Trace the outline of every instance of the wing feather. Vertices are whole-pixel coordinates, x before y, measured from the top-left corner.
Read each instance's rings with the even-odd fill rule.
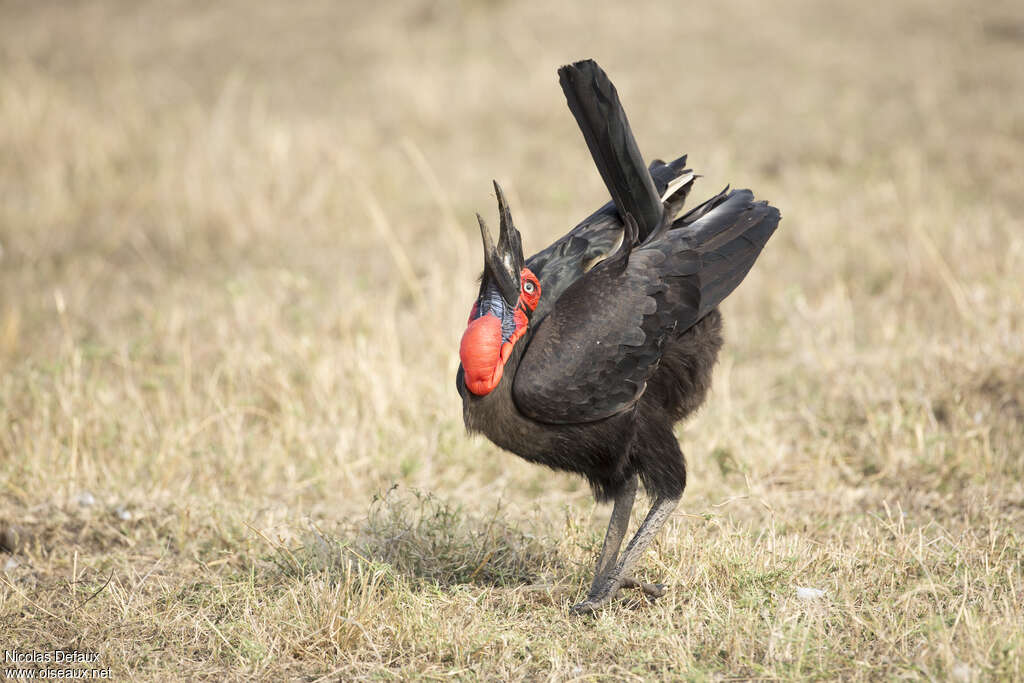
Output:
[[[720,303],[741,282],[780,221],[779,211],[763,202],[754,202],[750,191],[740,190],[718,196],[715,205],[703,208],[696,219],[661,234],[655,241],[634,247],[625,240],[619,251],[572,283],[554,303],[550,313],[540,321],[514,375],[513,396],[519,410],[531,418],[545,423],[568,424],[599,420],[632,408],[642,395],[650,376],[656,371],[666,343],[685,332]]]

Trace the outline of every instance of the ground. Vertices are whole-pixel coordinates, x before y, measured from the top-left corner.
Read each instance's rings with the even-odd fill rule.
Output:
[[[1018,3],[771,3],[553,5],[541,2],[269,3],[137,2],[0,2],[0,546],[0,648],[12,653],[93,652],[114,679],[405,679],[851,679],[1006,680],[1024,677],[1024,105],[1024,13]],[[670,586],[655,605],[624,598],[587,619],[566,612],[585,593],[609,508],[596,506],[582,481],[532,466],[463,431],[454,380],[458,345],[482,263],[473,211],[497,223],[491,178],[505,186],[528,253],[540,249],[608,199],[557,85],[557,66],[592,56],[613,76],[646,156],[690,155],[701,199],[729,184],[750,188],[782,209],[783,222],[746,281],[723,306],[727,339],[709,402],[678,434],[691,472],[682,505],[643,561],[640,577]]]

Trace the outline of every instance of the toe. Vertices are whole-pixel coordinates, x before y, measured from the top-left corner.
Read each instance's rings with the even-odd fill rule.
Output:
[[[659,598],[664,596],[667,588],[665,584],[661,584],[643,583],[641,587],[642,591],[650,598]]]
[[[631,577],[624,580],[622,584],[622,588],[633,588],[640,589],[649,598],[653,599],[663,597],[666,591],[666,584],[660,584],[646,583]]]

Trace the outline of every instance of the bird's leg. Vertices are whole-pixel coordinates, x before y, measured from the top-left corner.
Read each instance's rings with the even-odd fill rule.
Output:
[[[633,579],[629,578],[633,568],[673,511],[679,502],[679,498],[659,497],[654,503],[646,518],[628,545],[615,567],[602,578],[596,581],[585,601],[574,606],[572,612],[578,614],[593,612],[596,608],[610,600],[627,581],[632,585]]]
[[[606,534],[598,560],[592,585],[590,591],[594,592],[602,580],[614,566],[625,534],[630,520],[630,515],[634,502],[637,489],[637,479],[634,475],[628,481],[620,492],[616,495]]]

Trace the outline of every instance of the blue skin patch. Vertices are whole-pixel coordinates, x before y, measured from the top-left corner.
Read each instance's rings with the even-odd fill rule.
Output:
[[[496,285],[491,284],[485,289],[478,302],[477,318],[490,313],[501,320],[502,334],[502,343],[507,342],[515,330],[514,309],[507,306]]]

